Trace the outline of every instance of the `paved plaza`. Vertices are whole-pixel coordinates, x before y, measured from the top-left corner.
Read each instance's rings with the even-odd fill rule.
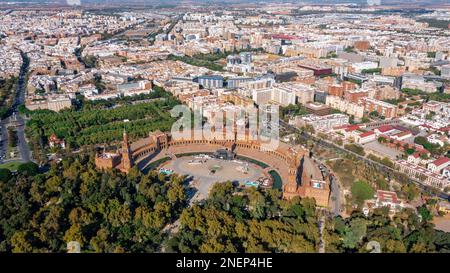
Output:
[[[280,159],[273,155],[256,150],[237,147],[236,150],[237,155],[257,160],[268,165],[272,169],[276,171],[280,176],[284,185],[288,180],[289,172],[289,168],[288,164],[284,161]],[[212,153],[218,150],[225,148],[221,145],[197,144],[191,144],[184,146],[172,146],[166,149],[157,154],[149,160],[145,159],[145,157],[143,161],[147,161],[144,164],[140,163],[141,169],[145,169],[150,163],[158,160],[164,158],[170,157],[172,158],[176,155],[187,153]],[[235,171],[231,172],[234,176]]]
[[[210,189],[216,182],[237,181],[244,184],[247,181],[254,181],[265,175],[261,167],[244,161],[234,160],[233,161],[210,158],[206,159],[199,159],[195,156],[187,156],[185,157],[181,157],[166,163],[161,167],[171,169],[178,174],[191,176],[194,178],[192,184],[198,191],[198,195],[197,199],[202,199],[207,197]]]
[[[378,141],[373,141],[368,143],[363,145],[363,146],[367,151],[371,150],[377,154],[381,156],[384,156],[389,158],[392,160],[396,160],[399,155],[401,155],[401,152],[393,148],[391,148],[379,143]]]

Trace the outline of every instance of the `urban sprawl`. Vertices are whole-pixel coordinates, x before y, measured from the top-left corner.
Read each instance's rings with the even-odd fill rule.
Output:
[[[281,200],[287,201],[311,198],[322,215],[347,218],[357,211],[368,217],[384,207],[391,218],[407,209],[424,221],[424,210],[433,214],[436,228],[450,232],[450,138],[450,8],[446,6],[419,13],[398,11],[383,12],[382,6],[273,4],[239,5],[220,8],[192,5],[173,8],[106,10],[78,6],[54,8],[12,8],[0,10],[0,89],[1,141],[0,168],[9,170],[13,176],[23,175],[24,165],[35,164],[41,173],[56,172],[55,166],[71,169],[70,164],[60,163],[87,154],[96,171],[134,177],[134,171],[157,174],[163,182],[178,177],[188,177],[193,196],[182,206],[190,207],[210,197],[216,182],[232,181],[240,190],[277,191]],[[179,104],[201,111],[202,121],[214,123],[227,115],[250,109],[271,112],[278,108],[280,144],[275,151],[265,151],[260,140],[237,139],[234,134],[220,139],[174,139],[170,131],[177,118],[170,116],[170,109]],[[68,251],[76,252],[93,246],[74,231],[65,235]],[[190,224],[167,218],[162,227],[172,233]],[[202,246],[198,252],[240,251]],[[325,253],[328,244],[321,239],[316,248],[306,249]],[[248,128],[248,121],[244,118],[232,122]],[[12,237],[12,246],[20,238],[17,234]],[[64,170],[64,176],[76,175]],[[47,181],[46,188],[56,187]],[[255,247],[254,252],[265,250]]]

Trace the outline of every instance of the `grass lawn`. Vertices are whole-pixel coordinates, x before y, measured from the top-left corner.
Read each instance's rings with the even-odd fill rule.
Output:
[[[11,171],[16,171],[18,167],[18,166],[22,164],[22,162],[6,162],[8,163],[0,164],[0,169],[9,169]]]

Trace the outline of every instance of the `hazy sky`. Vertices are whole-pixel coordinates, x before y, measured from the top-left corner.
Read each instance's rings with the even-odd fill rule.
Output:
[[[228,3],[233,2],[233,3],[240,2],[242,3],[247,2],[261,2],[288,3],[286,2],[295,3],[314,3],[318,4],[322,3],[326,4],[335,3],[359,3],[357,4],[366,3],[376,3],[381,2],[381,4],[400,3],[418,3],[422,4],[437,3],[448,3],[449,0],[225,0],[187,0],[189,1],[203,3],[209,3],[213,2],[217,3],[224,2]],[[0,3],[5,2],[25,2],[60,3],[78,3],[81,1],[81,3],[105,3],[109,2],[120,3],[141,3],[164,4],[182,2],[179,0],[117,0],[0,0]]]

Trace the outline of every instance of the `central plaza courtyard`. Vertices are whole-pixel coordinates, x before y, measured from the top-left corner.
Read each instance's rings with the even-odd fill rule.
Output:
[[[229,181],[238,182],[243,185],[248,181],[255,181],[261,177],[269,177],[260,166],[249,162],[238,160],[228,160],[218,159],[207,156],[185,156],[183,157],[179,157],[164,164],[161,167],[172,170],[177,174],[189,176],[193,178],[192,184],[197,190],[198,195],[196,199],[202,199],[207,197],[210,189],[216,183]]]

